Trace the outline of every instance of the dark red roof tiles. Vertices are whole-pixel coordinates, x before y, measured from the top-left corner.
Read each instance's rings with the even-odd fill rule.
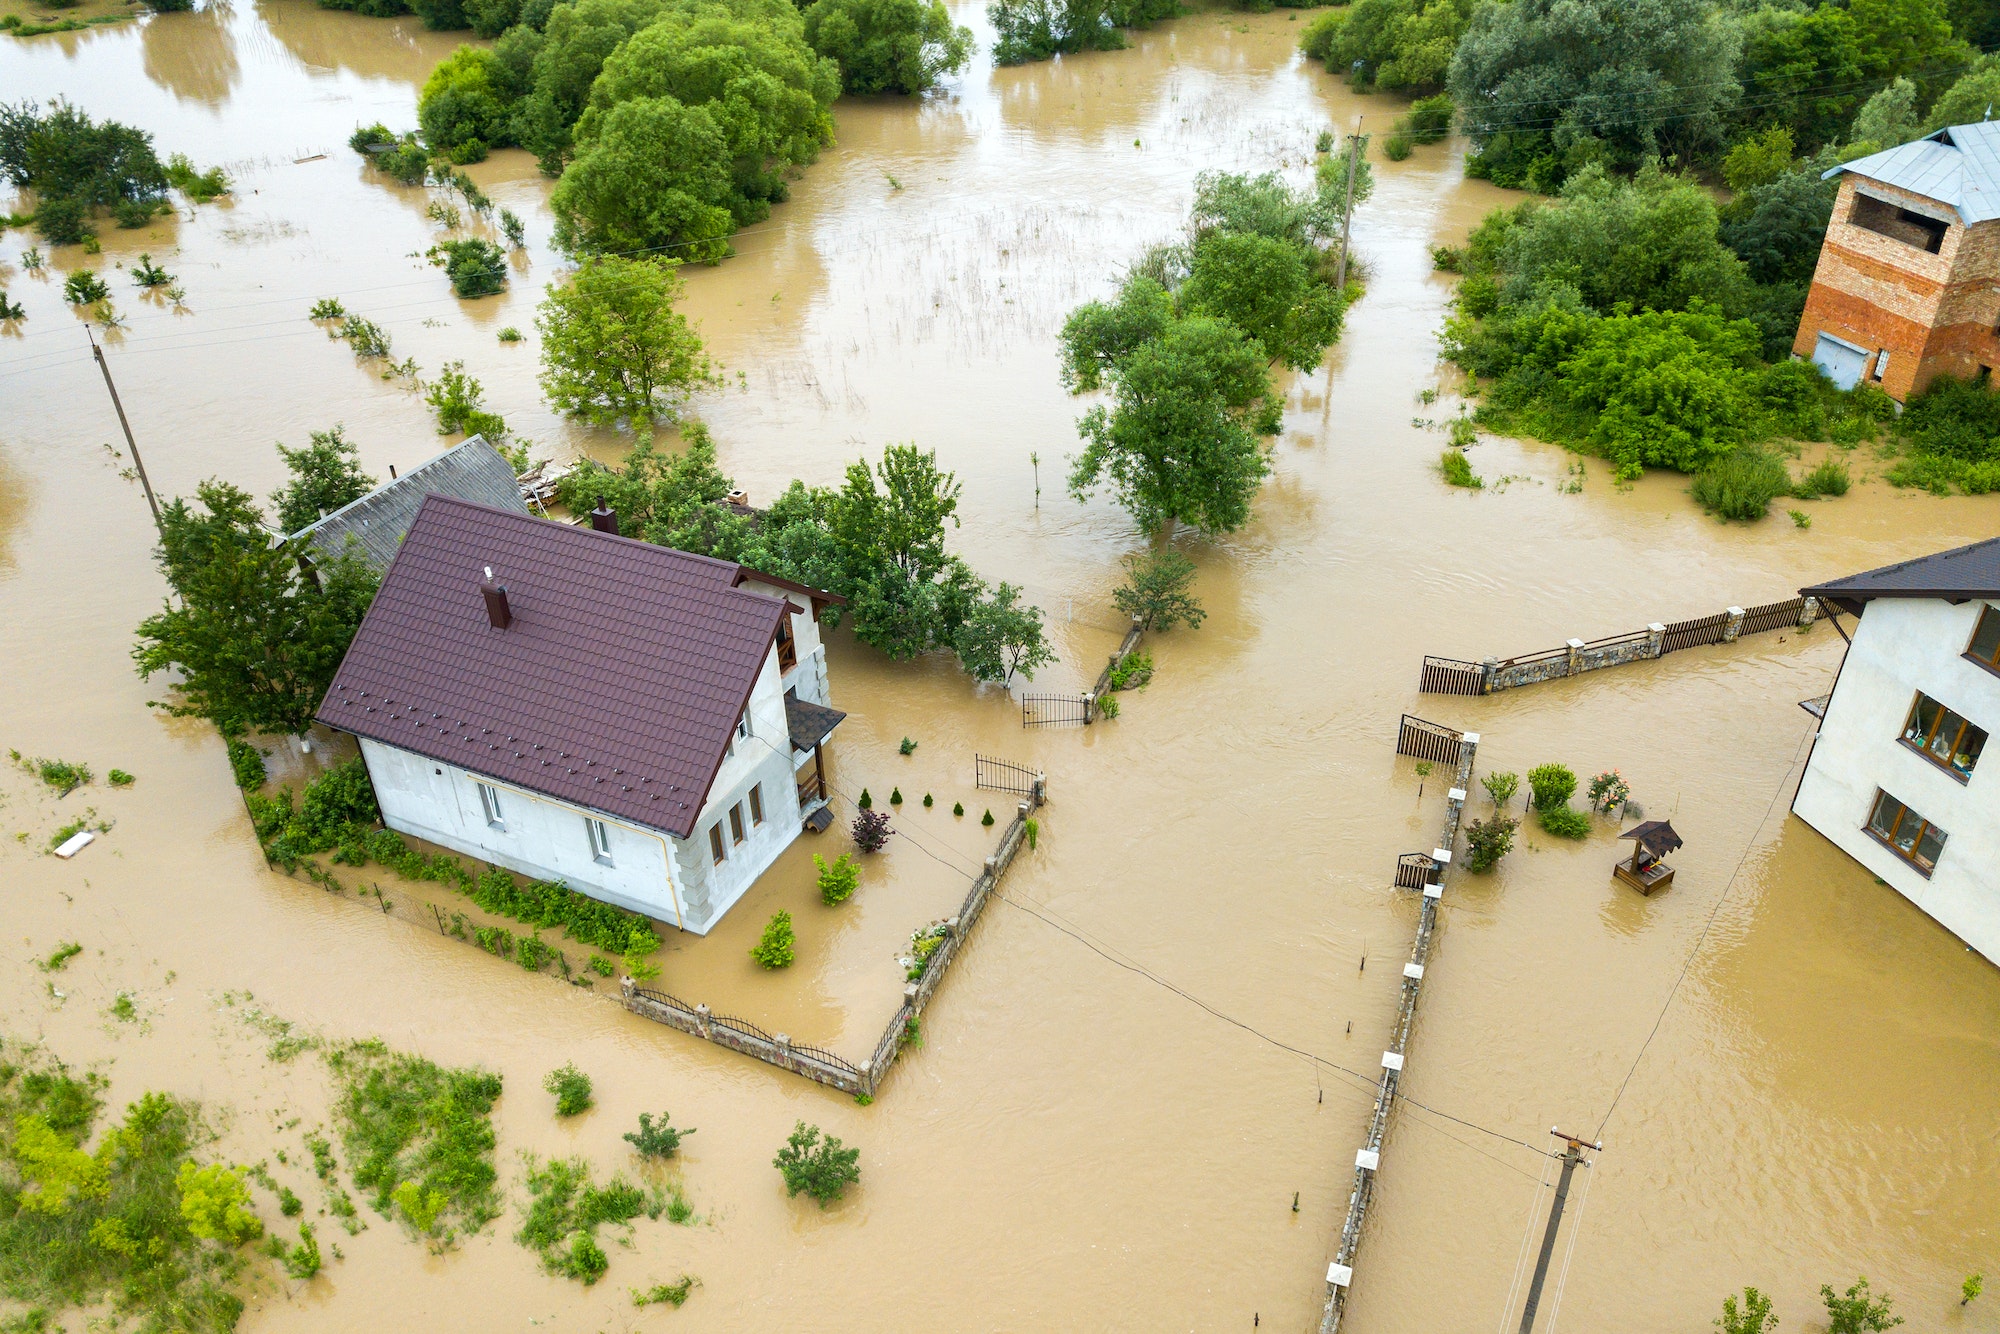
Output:
[[[738,567],[725,562],[432,494],[424,501],[318,712],[330,726],[683,837],[689,836],[776,633],[785,602],[734,587]],[[492,629],[479,588],[487,566],[507,592],[511,625]]]

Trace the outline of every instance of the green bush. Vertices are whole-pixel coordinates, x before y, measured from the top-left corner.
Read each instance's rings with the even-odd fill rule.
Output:
[[[857,1148],[843,1148],[838,1137],[822,1137],[820,1129],[800,1121],[773,1161],[784,1179],[789,1199],[803,1191],[816,1200],[822,1208],[841,1197],[847,1187],[860,1179]]]
[[[1468,870],[1475,873],[1487,873],[1511,850],[1518,820],[1496,814],[1488,820],[1476,820],[1467,827],[1468,858],[1466,864]]]
[[[1516,774],[1509,772],[1489,773],[1481,782],[1497,808],[1506,805],[1518,789],[1519,780]]]
[[[1793,494],[1800,499],[1813,499],[1825,496],[1844,496],[1850,488],[1850,478],[1847,466],[1837,459],[1829,458],[1823,460],[1801,478],[1795,486]]]
[[[608,1269],[608,1258],[595,1240],[596,1229],[604,1223],[623,1224],[645,1212],[657,1216],[659,1200],[649,1201],[645,1192],[617,1176],[601,1187],[592,1181],[588,1164],[582,1159],[539,1161],[530,1156],[526,1181],[531,1202],[515,1240],[539,1253],[547,1270],[590,1285]]]
[[[556,1098],[556,1114],[562,1117],[575,1116],[590,1108],[594,1100],[591,1080],[572,1063],[566,1063],[563,1067],[550,1071],[544,1081],[544,1089]]]
[[[1565,805],[1537,807],[1537,818],[1544,830],[1559,837],[1574,839],[1586,838],[1593,828],[1588,815]]]
[[[1401,131],[1396,131],[1389,135],[1383,142],[1383,155],[1391,161],[1403,161],[1412,155],[1414,141],[1410,135]]]
[[[842,853],[830,864],[817,853],[813,859],[818,872],[818,886],[823,903],[830,906],[843,902],[853,894],[858,886],[859,868],[850,854]]]
[[[751,947],[750,954],[755,961],[767,969],[780,969],[790,966],[795,960],[795,936],[790,915],[787,911],[781,910],[774,914],[764,929],[757,943]]]
[[[476,298],[499,294],[505,290],[507,283],[507,270],[504,252],[492,242],[477,237],[440,242],[429,251],[432,262],[444,268],[456,294],[463,298]]]
[[[72,305],[92,304],[107,299],[110,295],[109,288],[97,274],[88,270],[77,270],[66,276],[63,287],[64,299]]]
[[[387,1218],[396,1209],[417,1232],[434,1237],[477,1231],[500,1212],[493,1159],[495,1140],[490,1113],[503,1088],[500,1076],[477,1069],[446,1069],[422,1057],[390,1051],[381,1041],[357,1041],[327,1053],[327,1062],[336,1082],[335,1120],[341,1127],[355,1184],[371,1192],[373,1206]]]
[[[1784,461],[1778,456],[1760,448],[1742,446],[1697,473],[1689,493],[1705,511],[1723,520],[1753,520],[1765,517],[1772,500],[1792,493],[1793,485]]]
[[[695,1132],[694,1128],[675,1128],[671,1126],[669,1113],[661,1113],[656,1124],[651,1113],[641,1112],[639,1116],[639,1127],[637,1131],[625,1133],[623,1137],[643,1159],[665,1159],[675,1156],[684,1137]]]
[[[1455,106],[1448,92],[1417,100],[1399,124],[1404,132],[1416,143],[1425,144],[1438,142],[1449,135],[1455,113]]]
[[[227,754],[237,786],[246,791],[258,791],[268,779],[264,753],[253,746],[237,738],[229,738],[225,741]]]
[[[1578,782],[1576,775],[1565,766],[1552,762],[1537,766],[1528,772],[1527,777],[1533,797],[1532,803],[1536,809],[1547,809],[1565,805],[1576,790]]]
[[[1460,449],[1452,448],[1442,452],[1439,463],[1439,472],[1451,486],[1475,489],[1483,488],[1483,479],[1475,474],[1465,454]]]

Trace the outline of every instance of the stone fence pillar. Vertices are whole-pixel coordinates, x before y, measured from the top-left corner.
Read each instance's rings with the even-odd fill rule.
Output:
[[[1584,641],[1575,638],[1571,638],[1566,641],[1567,653],[1567,674],[1573,676],[1581,673],[1583,669],[1581,657],[1581,651],[1584,647]]]
[[[1658,658],[1662,656],[1665,627],[1663,623],[1650,623],[1647,627],[1647,656],[1651,658]]]
[[[1482,660],[1480,664],[1481,671],[1480,694],[1491,694],[1495,688],[1495,677],[1498,670],[1498,660],[1490,657]]]
[[[710,1007],[705,1003],[696,1005],[695,1012],[696,1025],[699,1033],[704,1039],[712,1039],[713,1035],[710,1019],[711,1013]]]
[[[1746,613],[1742,607],[1732,606],[1726,609],[1728,619],[1723,629],[1721,643],[1735,643],[1739,638]]]
[[[1801,610],[1798,625],[1801,630],[1808,629],[1818,618],[1821,608],[1819,600],[1815,597],[1805,597]]]

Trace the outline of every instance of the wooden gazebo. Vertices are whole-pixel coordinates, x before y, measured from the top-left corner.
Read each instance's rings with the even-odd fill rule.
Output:
[[[1629,839],[1635,841],[1635,850],[1630,860],[1617,863],[1614,868],[1614,878],[1647,895],[1670,884],[1674,876],[1674,870],[1660,859],[1680,848],[1684,843],[1668,821],[1647,821],[1620,835],[1620,839]]]

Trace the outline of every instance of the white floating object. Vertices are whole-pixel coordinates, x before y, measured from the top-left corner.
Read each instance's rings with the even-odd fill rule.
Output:
[[[1443,886],[1439,883],[1430,883],[1425,886],[1423,893],[1423,898],[1434,900],[1442,900]]]
[[[1414,962],[1409,962],[1404,965],[1403,974],[1407,979],[1420,980],[1424,975],[1424,966]]]
[[[1402,1054],[1391,1051],[1384,1051],[1382,1058],[1382,1064],[1385,1068],[1396,1071],[1401,1071],[1404,1067],[1404,1058]]]
[[[1379,1169],[1380,1157],[1379,1151],[1363,1149],[1356,1152],[1355,1165],[1358,1169],[1364,1169],[1370,1171],[1375,1171]]]
[[[1461,802],[1465,801],[1467,794],[1465,790],[1461,788],[1454,787],[1448,790],[1448,798],[1453,801]]]
[[[84,847],[94,841],[96,835],[88,830],[78,832],[55,849],[55,856],[66,859],[71,858]]]
[[[1452,859],[1452,854],[1450,850],[1442,848],[1434,848],[1430,858],[1439,865],[1448,865]]]
[[[1350,1266],[1335,1263],[1329,1265],[1327,1276],[1327,1284],[1343,1287],[1350,1287],[1354,1269]]]

